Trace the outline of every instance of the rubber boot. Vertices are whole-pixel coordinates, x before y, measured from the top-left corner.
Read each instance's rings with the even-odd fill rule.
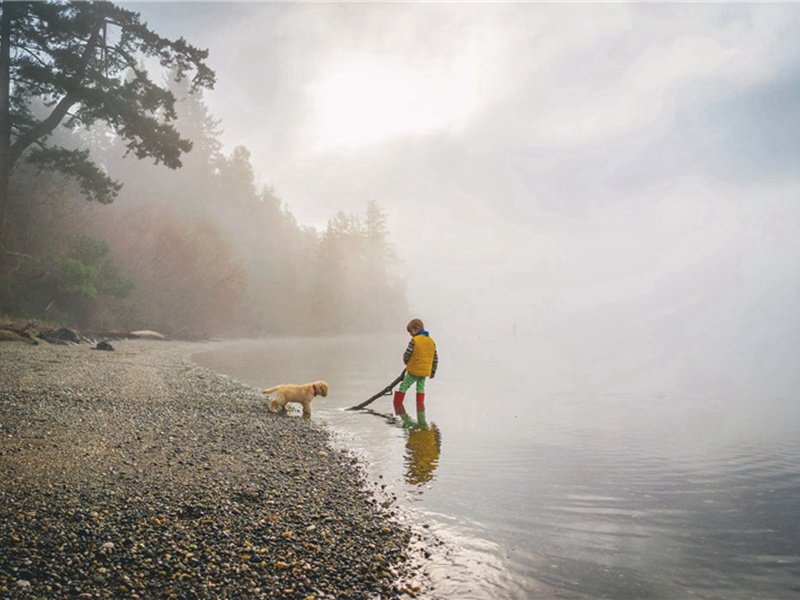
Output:
[[[405,392],[396,391],[394,395],[394,401],[393,399],[395,413],[401,418],[404,427],[413,427],[415,424],[406,412],[403,403]]]
[[[417,426],[417,423],[414,422],[407,413],[404,413],[400,415],[402,422],[403,427],[408,428],[413,428]]]
[[[425,406],[424,402],[425,398],[425,393],[417,393],[416,396],[417,422],[418,426],[422,428],[427,428],[427,424],[425,410]]]

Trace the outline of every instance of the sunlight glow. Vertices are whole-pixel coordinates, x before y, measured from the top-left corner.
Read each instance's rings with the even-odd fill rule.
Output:
[[[358,58],[336,62],[325,74],[324,78],[311,87],[312,104],[314,115],[313,136],[318,150],[361,147],[401,135],[422,135],[448,127],[468,114],[475,100],[474,83],[467,73],[458,69],[445,75],[431,72],[406,70],[364,59]]]

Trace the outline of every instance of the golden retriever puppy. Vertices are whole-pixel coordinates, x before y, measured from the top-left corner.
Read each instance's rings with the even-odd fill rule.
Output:
[[[302,405],[303,409],[303,416],[310,419],[311,411],[311,403],[315,396],[321,396],[326,397],[328,393],[328,384],[323,381],[317,381],[315,382],[302,385],[286,384],[277,386],[263,390],[262,393],[267,395],[275,393],[275,397],[270,401],[269,410],[274,413],[277,412],[279,407],[283,412],[287,412],[286,405],[290,402],[298,403]]]

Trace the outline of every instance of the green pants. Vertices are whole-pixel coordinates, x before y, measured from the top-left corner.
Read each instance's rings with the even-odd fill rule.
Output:
[[[417,393],[425,393],[425,386],[427,377],[421,376],[416,376],[406,373],[406,374],[399,387],[399,392],[404,393],[416,382],[416,389]]]

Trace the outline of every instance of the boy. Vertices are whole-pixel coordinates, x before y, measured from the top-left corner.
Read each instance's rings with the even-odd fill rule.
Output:
[[[427,427],[424,402],[425,396],[425,385],[427,377],[434,378],[438,365],[438,356],[435,342],[424,328],[423,322],[419,319],[412,319],[407,326],[407,330],[412,337],[405,351],[403,358],[406,368],[406,374],[394,396],[394,411],[402,419],[404,427],[412,427],[416,425],[406,412],[403,403],[406,391],[414,384],[416,384],[416,401],[418,425],[422,427]]]

